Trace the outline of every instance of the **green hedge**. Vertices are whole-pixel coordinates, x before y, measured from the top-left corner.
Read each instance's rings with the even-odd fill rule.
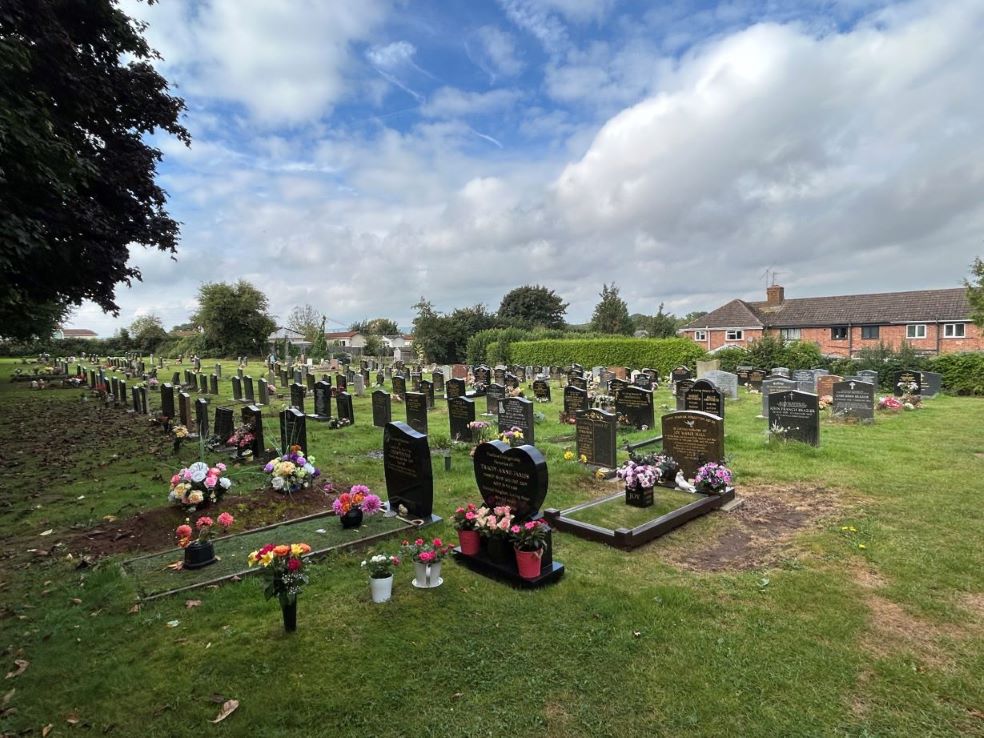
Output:
[[[984,352],[945,354],[935,357],[929,361],[929,370],[941,373],[943,387],[947,392],[962,395],[984,395]]]
[[[600,338],[522,341],[511,344],[511,360],[516,364],[566,366],[576,362],[586,366],[625,366],[638,369],[646,367],[656,370],[662,376],[666,376],[675,366],[686,365],[694,369],[696,361],[704,357],[705,353],[693,340],[683,338],[653,339],[619,338]]]

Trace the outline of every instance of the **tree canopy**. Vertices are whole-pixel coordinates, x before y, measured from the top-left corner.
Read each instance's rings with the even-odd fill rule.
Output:
[[[965,285],[967,289],[967,294],[971,309],[971,318],[978,327],[984,328],[984,261],[978,257],[975,260],[971,268],[971,280],[965,280]]]
[[[287,321],[288,328],[303,335],[305,339],[313,344],[316,341],[319,330],[323,333],[323,318],[314,307],[309,304],[301,306],[295,306],[289,315]]]
[[[200,285],[198,298],[199,306],[193,317],[194,323],[203,330],[205,343],[209,350],[228,356],[239,355],[253,355],[265,353],[267,337],[276,330],[276,323],[268,314],[268,300],[265,294],[248,282],[241,279],[237,284],[209,283]]]
[[[527,285],[513,289],[503,297],[498,312],[498,317],[501,323],[526,328],[542,327],[549,328],[563,328],[565,324],[564,316],[568,306],[554,291],[539,285]]]
[[[379,317],[374,319],[355,322],[351,324],[350,330],[357,331],[366,335],[377,335],[381,336],[386,335],[390,336],[400,334],[400,330],[396,322],[388,318]]]
[[[153,353],[162,342],[166,341],[168,337],[161,320],[157,315],[151,313],[135,319],[128,329],[135,348],[147,353]]]
[[[594,309],[591,324],[592,330],[601,333],[631,335],[634,329],[625,301],[620,297],[618,287],[613,283],[610,287],[605,283],[600,294],[601,299]]]
[[[129,262],[131,243],[175,253],[179,227],[165,210],[166,194],[155,181],[161,152],[144,141],[148,135],[164,131],[189,145],[191,136],[178,121],[185,106],[183,100],[168,93],[168,83],[150,64],[158,56],[141,36],[145,26],[128,17],[112,0],[5,0],[0,5],[0,324],[5,334],[16,331],[16,325],[42,306],[55,310],[90,300],[116,315],[115,287],[140,278],[140,270]]]

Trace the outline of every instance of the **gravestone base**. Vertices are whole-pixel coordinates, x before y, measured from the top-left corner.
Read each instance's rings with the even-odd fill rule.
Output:
[[[330,416],[320,415],[311,413],[306,415],[307,419],[317,422],[326,422],[330,420]]]
[[[741,498],[736,496],[728,502],[721,506],[721,512],[731,512],[740,508],[745,504],[745,498]]]
[[[518,588],[534,589],[559,581],[565,570],[563,563],[551,560],[542,566],[540,575],[533,579],[526,579],[519,576],[515,560],[511,559],[508,563],[497,563],[488,558],[484,551],[480,551],[477,555],[467,555],[462,553],[459,547],[455,547],[453,551],[455,559],[459,564],[463,564],[476,573]]]

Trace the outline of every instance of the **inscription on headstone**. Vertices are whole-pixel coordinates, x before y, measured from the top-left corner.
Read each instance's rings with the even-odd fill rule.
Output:
[[[479,444],[474,455],[474,467],[477,485],[487,506],[492,507],[508,505],[514,514],[516,523],[524,522],[538,513],[547,494],[548,474],[546,461],[541,452],[531,446],[512,447],[500,441]]]
[[[769,430],[772,437],[801,442],[813,446],[819,446],[820,434],[818,397],[814,394],[793,390],[773,393],[769,396],[768,411]]]
[[[427,398],[425,394],[421,392],[407,392],[405,398],[406,421],[409,426],[418,432],[426,435],[428,431],[427,414]]]
[[[551,393],[549,381],[540,379],[533,381],[532,386],[534,396],[539,400],[547,402],[551,401]]]
[[[855,419],[862,422],[870,422],[874,420],[875,391],[874,386],[868,383],[847,380],[834,383],[832,389],[833,404],[832,411],[835,416]]]
[[[587,391],[576,387],[572,385],[567,385],[563,391],[564,413],[570,417],[574,417],[578,411],[587,410],[591,407]]]
[[[663,440],[663,450],[677,461],[687,479],[693,479],[698,469],[707,462],[721,462],[724,457],[724,434],[723,421],[720,417],[698,411],[680,411],[664,415],[661,420]]]
[[[684,393],[684,410],[705,412],[724,418],[725,410],[725,405],[722,394],[707,378],[695,381],[692,387]]]
[[[610,468],[616,468],[616,437],[617,419],[615,414],[598,409],[590,409],[577,412],[576,417],[576,452],[579,457],[586,457],[587,463]]]
[[[616,396],[615,401],[616,413],[627,420],[628,424],[638,429],[644,428],[649,429],[654,427],[653,392],[646,390],[636,386],[628,385],[621,389]]]
[[[525,398],[509,397],[502,400],[500,404],[501,410],[498,417],[498,428],[500,433],[516,427],[522,431],[524,444],[535,445],[535,432],[533,412],[533,403]]]

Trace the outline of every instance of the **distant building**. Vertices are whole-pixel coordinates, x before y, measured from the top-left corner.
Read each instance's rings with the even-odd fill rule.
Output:
[[[333,344],[338,346],[350,348],[357,348],[362,349],[365,345],[365,336],[361,333],[357,331],[344,331],[342,332],[325,332],[325,338],[329,345]]]
[[[266,341],[273,349],[282,348],[285,338],[296,353],[304,352],[311,347],[312,343],[306,340],[303,334],[299,332],[285,327],[281,327],[269,335]]]
[[[404,335],[396,334],[394,335],[386,335],[382,336],[383,345],[388,348],[397,349],[409,348],[413,344],[413,335]]]
[[[54,331],[53,338],[58,339],[80,339],[89,340],[98,338],[97,333],[89,329],[59,328]]]
[[[882,343],[897,350],[904,340],[920,353],[929,354],[984,350],[984,340],[980,330],[973,322],[965,288],[807,298],[785,299],[783,286],[774,285],[767,288],[767,300],[759,302],[735,299],[679,329],[678,333],[689,337],[710,352],[729,346],[744,346],[768,333],[789,340],[811,341],[817,344],[825,356],[854,357],[862,348],[875,347]]]

